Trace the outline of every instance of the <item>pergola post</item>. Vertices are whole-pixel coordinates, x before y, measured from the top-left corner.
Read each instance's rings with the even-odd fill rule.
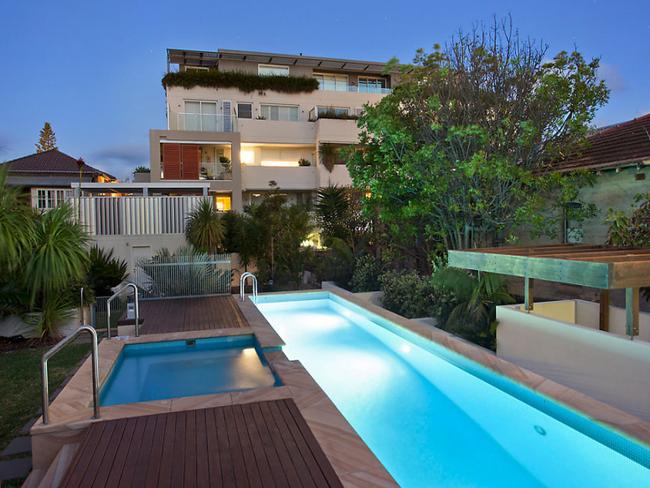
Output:
[[[610,295],[609,290],[602,289],[600,293],[599,308],[600,308],[599,317],[599,329],[602,331],[609,331],[609,313]]]
[[[524,307],[526,312],[532,311],[534,306],[533,294],[534,284],[533,279],[526,277],[524,279]]]
[[[639,294],[639,287],[633,288],[626,288],[625,296],[626,298],[626,333],[632,340],[634,336],[639,334],[639,311],[640,307]]]

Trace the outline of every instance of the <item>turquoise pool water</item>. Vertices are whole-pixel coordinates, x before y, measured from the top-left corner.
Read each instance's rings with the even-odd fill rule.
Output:
[[[103,406],[217,393],[276,385],[277,381],[270,369],[261,359],[252,336],[235,336],[184,341],[159,342],[125,345],[109,378],[100,393],[100,402]]]
[[[502,376],[364,310],[334,295],[320,292],[312,294],[259,296],[257,306],[287,344],[283,349],[287,356],[302,363],[400,485],[406,487],[447,486],[555,486],[595,487],[650,486],[650,453],[648,449]]]

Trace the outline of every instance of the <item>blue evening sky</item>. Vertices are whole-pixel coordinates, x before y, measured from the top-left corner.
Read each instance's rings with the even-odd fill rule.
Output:
[[[430,48],[435,42],[444,43],[459,28],[470,29],[473,23],[510,13],[521,34],[546,41],[550,46],[550,54],[575,46],[587,56],[602,57],[602,74],[612,91],[609,104],[598,112],[596,125],[606,125],[650,112],[650,0],[569,0],[377,1],[367,2],[302,0],[265,2],[232,1],[52,0],[1,0],[0,17],[0,162],[31,153],[44,121],[52,122],[60,149],[111,172],[124,179],[136,165],[148,165],[148,128],[166,128],[164,94],[160,81],[166,66],[165,51],[168,47],[209,50],[228,48],[384,61],[394,56],[409,62],[418,47]]]

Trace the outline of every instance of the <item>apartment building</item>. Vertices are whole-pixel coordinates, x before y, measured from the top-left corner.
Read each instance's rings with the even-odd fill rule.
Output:
[[[219,210],[240,210],[273,189],[286,194],[291,201],[306,202],[317,188],[330,184],[349,185],[351,181],[338,149],[358,142],[356,119],[365,105],[377,103],[398,81],[398,73],[385,73],[385,64],[378,62],[220,49],[215,52],[168,49],[168,72],[173,73],[175,83],[163,81],[166,93],[167,129],[150,131],[151,182],[208,181]],[[250,89],[257,77],[297,77],[287,80],[288,89]],[[214,81],[222,72],[227,80]]]

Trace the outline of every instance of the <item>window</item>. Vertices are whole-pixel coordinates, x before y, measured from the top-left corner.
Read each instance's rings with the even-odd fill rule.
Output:
[[[316,78],[319,83],[319,89],[323,90],[334,91],[348,91],[348,76],[341,74],[336,74],[314,73],[314,77]]]
[[[196,131],[217,131],[217,102],[193,101],[185,101],[185,114],[183,130]]]
[[[32,189],[33,208],[34,207],[40,210],[47,210],[55,208],[71,198],[72,196],[72,190],[56,189]]]
[[[251,119],[252,117],[252,103],[238,103],[237,108],[237,114],[238,118],[247,119]]]
[[[358,79],[358,91],[366,93],[383,93],[385,86],[385,80],[382,78],[360,77]]]
[[[231,210],[232,206],[231,196],[227,195],[215,195],[215,205],[217,210],[221,212],[226,212]]]
[[[260,64],[258,66],[258,75],[265,76],[289,76],[289,66],[268,65]]]
[[[261,105],[261,114],[263,118],[267,120],[284,121],[298,121],[298,106],[265,105]]]

